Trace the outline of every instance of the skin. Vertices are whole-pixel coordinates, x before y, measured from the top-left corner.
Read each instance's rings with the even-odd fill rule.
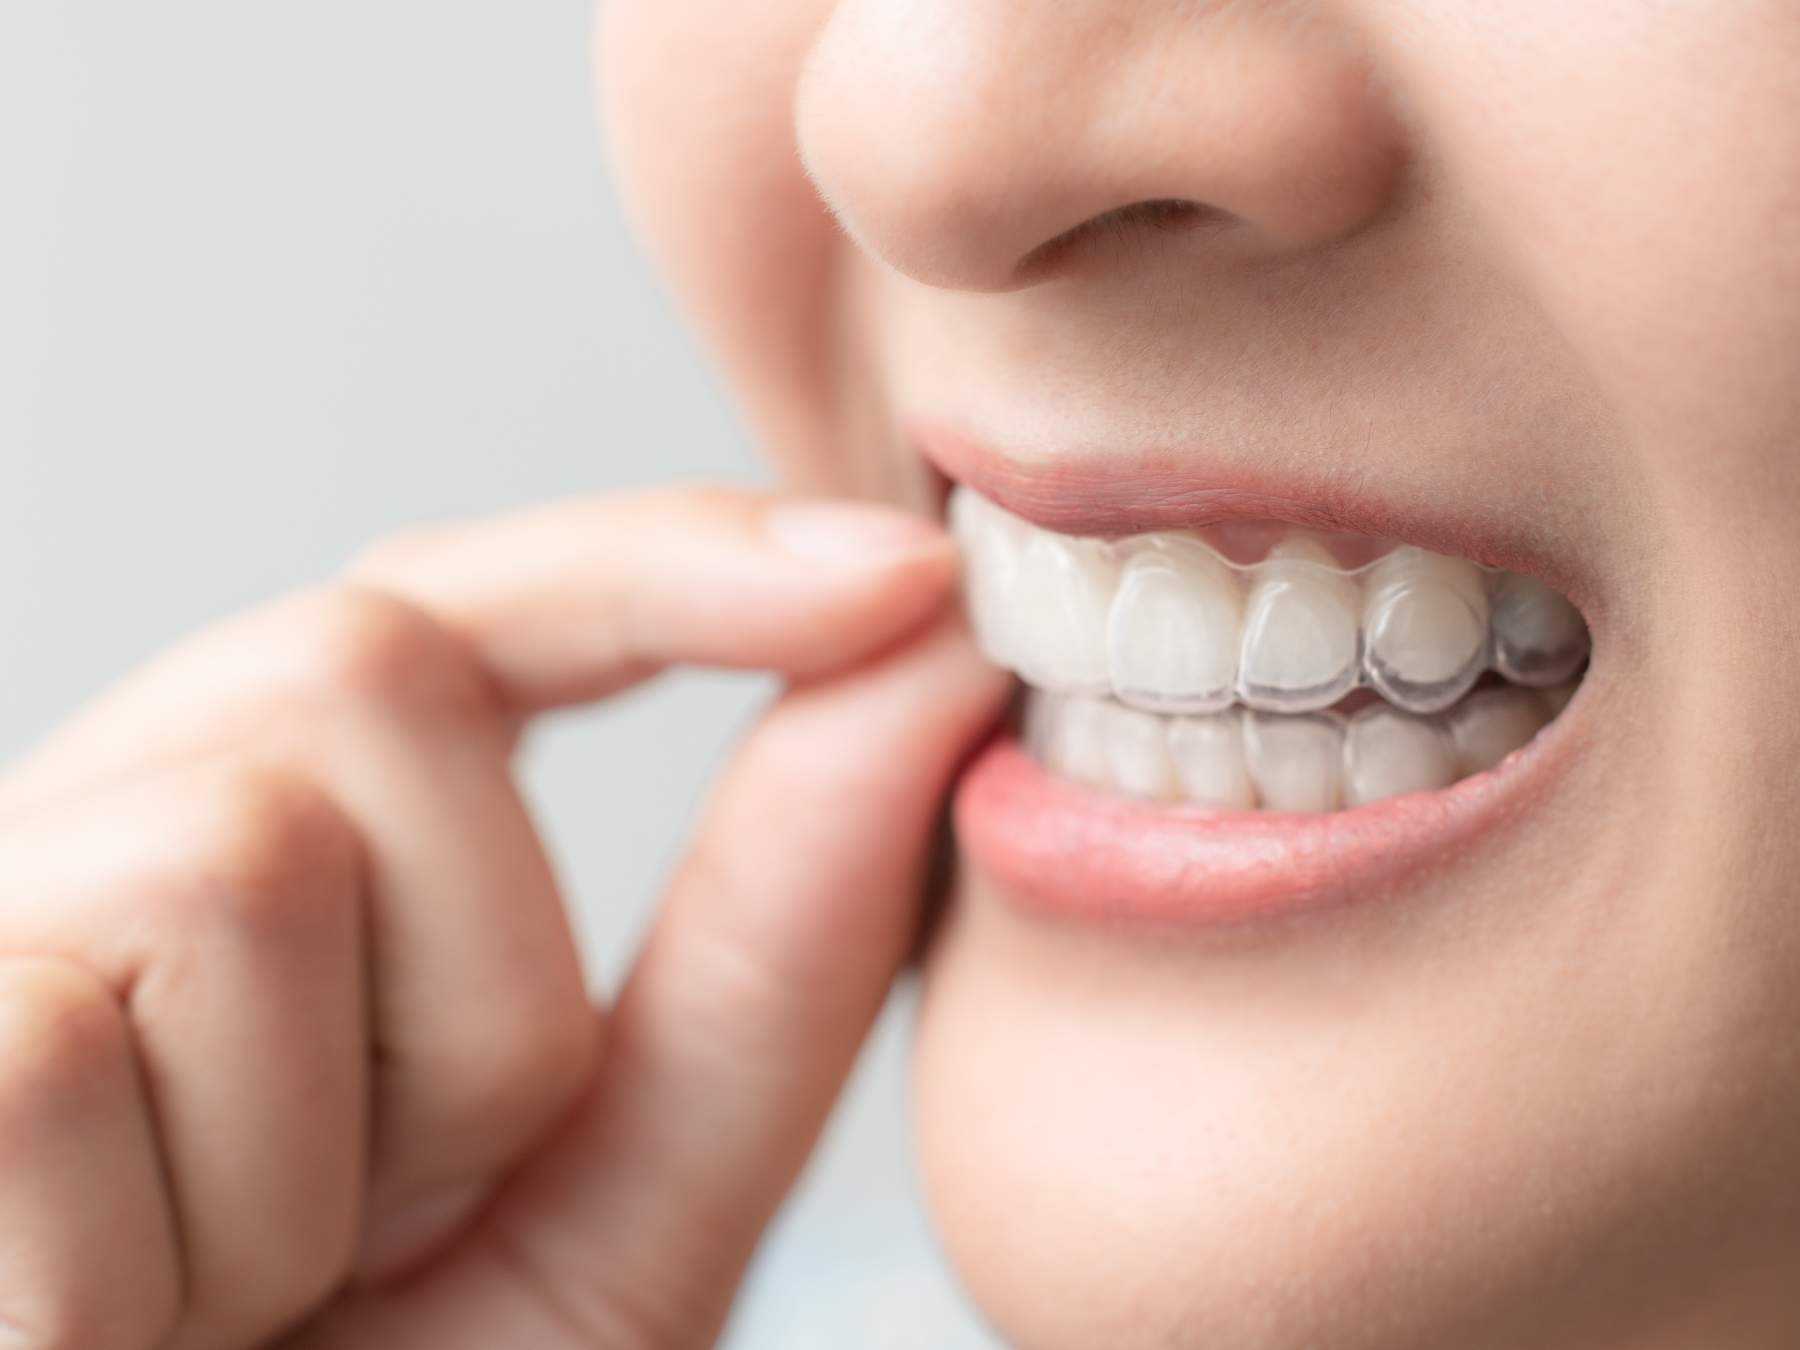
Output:
[[[931,499],[911,432],[941,425],[984,443],[1016,500],[1054,512],[1059,483],[1104,499],[1273,477],[1299,516],[1310,501],[1359,502],[1350,524],[1543,575],[1583,607],[1596,643],[1586,686],[1542,745],[1532,791],[1502,828],[1387,893],[1327,914],[1221,932],[1108,930],[1028,916],[970,867],[930,967],[916,1083],[921,1162],[947,1247],[980,1306],[1019,1346],[1782,1346],[1800,1339],[1800,1088],[1791,1068],[1800,972],[1791,916],[1800,858],[1794,660],[1800,410],[1800,18],[1781,4],[1226,3],[795,0],[759,5],[627,0],[614,7],[601,57],[616,160],[646,238],[784,471],[809,487]],[[1172,198],[1205,205],[1179,222],[1133,206]]]
[[[606,123],[641,232],[793,487],[931,509],[940,487],[908,436],[927,420],[984,441],[1020,483],[1278,476],[1295,501],[1358,499],[1386,533],[1539,573],[1583,607],[1596,644],[1587,682],[1546,740],[1529,800],[1475,845],[1362,904],[1229,931],[1105,929],[1028,915],[967,866],[931,958],[917,1060],[920,1154],[947,1247],[984,1311],[1020,1347],[1777,1347],[1800,1341],[1799,956],[1791,925],[1800,730],[1794,728],[1800,330],[1800,19],[1775,1],[1554,4],[941,0],[616,0],[601,24]],[[126,682],[0,781],[0,1338],[31,1346],[707,1345],[757,1235],[793,1177],[914,934],[918,880],[943,791],[1004,693],[947,613],[954,559],[928,523],[866,508],[784,515],[741,495],[674,490],[447,528],[379,545],[337,581],[196,636]],[[531,713],[613,692],[677,660],[775,668],[793,681],[727,772],[617,1006],[591,1010],[506,759]],[[1134,206],[1173,199],[1204,204],[1175,218]]]

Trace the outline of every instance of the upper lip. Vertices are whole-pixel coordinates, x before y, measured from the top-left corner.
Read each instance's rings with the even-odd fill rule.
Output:
[[[1309,481],[1281,467],[1223,470],[1206,456],[1177,448],[1160,454],[1133,454],[1125,468],[1100,451],[1060,454],[1052,461],[1013,458],[943,421],[916,415],[905,422],[906,435],[918,452],[948,478],[964,484],[1038,526],[1061,533],[1116,538],[1158,530],[1188,529],[1242,519],[1278,520],[1325,532],[1340,531],[1399,542],[1541,577],[1586,610],[1580,577],[1569,575],[1554,558],[1529,548],[1519,539],[1449,512],[1423,508],[1415,496],[1403,503],[1374,483],[1350,489],[1337,482]]]

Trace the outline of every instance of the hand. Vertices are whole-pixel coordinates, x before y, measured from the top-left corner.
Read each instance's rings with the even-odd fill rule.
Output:
[[[409,535],[368,553],[338,586],[283,599],[191,638],[109,693],[0,782],[0,1345],[118,1350],[233,1350],[275,1342],[308,1347],[673,1347],[711,1344],[757,1237],[803,1162],[914,934],[917,890],[940,802],[956,763],[996,714],[1004,685],[972,652],[948,604],[956,564],[947,540],[928,523],[878,508],[768,503],[747,494],[685,488],[606,498]],[[529,714],[610,694],[678,661],[774,669],[792,681],[726,771],[614,1009],[590,1007],[552,877],[508,773],[510,753]]]

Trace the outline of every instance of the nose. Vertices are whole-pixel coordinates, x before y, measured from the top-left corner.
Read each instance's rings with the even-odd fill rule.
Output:
[[[1392,197],[1407,150],[1401,125],[1361,43],[1316,6],[1241,0],[840,0],[817,39],[796,92],[796,126],[802,158],[826,202],[855,242],[904,274],[933,286],[991,292],[1031,284],[1054,272],[1059,242],[1111,216],[1120,222],[1207,218],[1268,253],[1303,252],[1353,232],[1380,214]]]

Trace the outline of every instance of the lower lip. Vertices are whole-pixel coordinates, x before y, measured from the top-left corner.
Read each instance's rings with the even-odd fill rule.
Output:
[[[970,767],[956,791],[955,818],[959,840],[970,859],[1016,906],[1099,924],[1211,927],[1377,900],[1451,861],[1518,811],[1515,804],[1533,799],[1552,758],[1542,738],[1493,769],[1441,790],[1408,794],[1350,810],[1321,814],[1234,811],[1154,804],[1104,793],[1048,773],[1009,738],[995,740]]]

